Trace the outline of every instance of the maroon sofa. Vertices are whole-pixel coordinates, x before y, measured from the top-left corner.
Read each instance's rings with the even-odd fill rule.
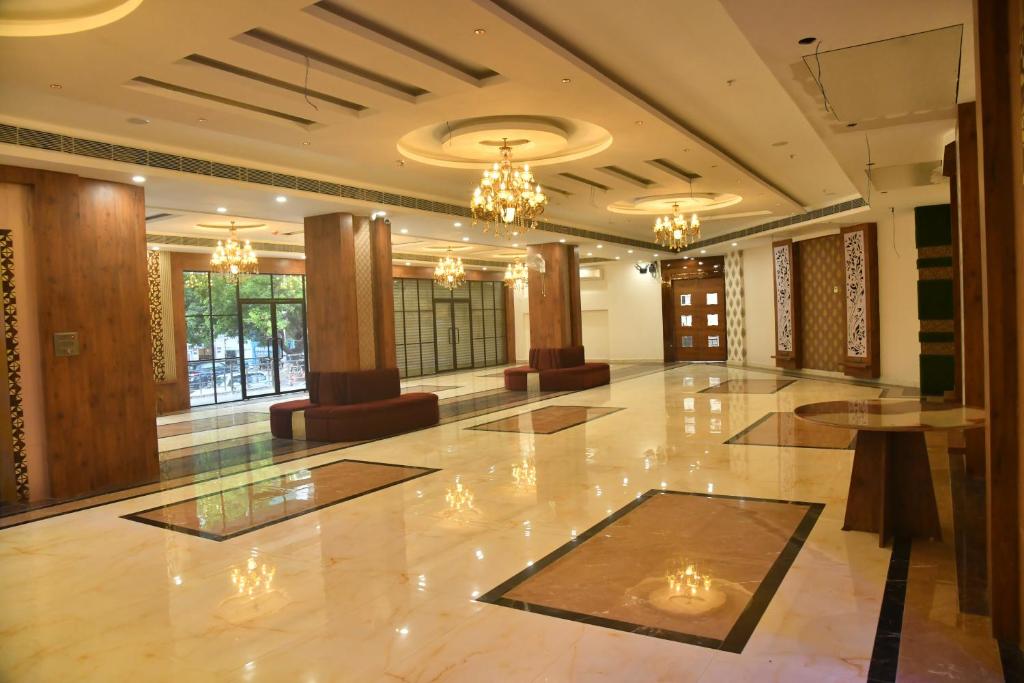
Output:
[[[527,378],[530,373],[538,372],[540,389],[546,391],[580,390],[608,384],[610,380],[610,369],[607,363],[585,363],[584,346],[554,348],[531,348],[529,354],[529,365],[509,368],[504,371],[505,389],[523,391],[527,390]]]
[[[357,441],[383,437],[434,425],[439,422],[438,397],[431,393],[415,393],[401,394],[399,374],[396,368],[345,372],[311,372],[306,376],[310,399],[276,403],[270,407],[272,435],[279,438],[303,438],[307,440],[328,442]],[[304,426],[305,434],[294,434],[293,419],[298,411],[303,411],[300,427]]]

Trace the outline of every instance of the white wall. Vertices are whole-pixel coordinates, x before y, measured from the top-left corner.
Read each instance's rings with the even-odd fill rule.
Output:
[[[663,360],[663,350],[661,310],[661,286],[658,279],[637,273],[631,261],[600,264],[604,276],[601,280],[581,280],[581,307],[583,311],[583,338],[588,360]],[[515,295],[516,345],[518,360],[525,362],[530,348],[529,331],[528,295]]]
[[[878,224],[879,283],[880,297],[880,346],[881,370],[880,383],[919,387],[919,352],[916,285],[917,277],[913,209],[895,212],[895,248],[894,243],[893,219],[887,217]],[[770,245],[743,250],[744,287],[747,343],[747,364],[755,366],[774,367],[775,332],[773,271]]]
[[[745,322],[747,355],[747,365],[774,367],[775,337],[774,302],[774,279],[770,245],[752,249],[746,249],[742,251],[743,265]]]

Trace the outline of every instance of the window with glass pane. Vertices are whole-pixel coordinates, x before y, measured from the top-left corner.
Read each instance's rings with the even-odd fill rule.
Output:
[[[272,275],[272,285],[273,297],[276,299],[301,299],[304,295],[304,276],[300,275],[284,274]]]
[[[268,299],[272,298],[272,288],[271,275],[265,274],[260,274],[256,275],[240,275],[238,285],[239,297],[245,299]]]

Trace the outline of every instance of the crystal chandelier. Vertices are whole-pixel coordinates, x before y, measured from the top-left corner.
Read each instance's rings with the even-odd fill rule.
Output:
[[[528,270],[526,265],[517,258],[514,263],[508,265],[504,275],[504,284],[508,287],[513,288],[517,293],[522,292],[528,287]]]
[[[678,204],[673,204],[673,211],[672,216],[659,217],[654,226],[654,232],[657,243],[671,250],[677,251],[700,239],[700,222],[695,212],[688,221],[679,208]]]
[[[536,220],[543,212],[548,200],[526,164],[520,169],[512,165],[511,149],[503,138],[500,163],[495,163],[492,169],[485,170],[479,185],[475,190],[471,202],[471,209],[474,221],[481,220],[485,222],[485,231],[491,227],[497,236],[509,238],[527,230],[536,228]]]
[[[210,264],[213,272],[225,274],[230,281],[236,281],[239,274],[258,274],[258,260],[252,248],[249,240],[245,240],[244,245],[237,240],[237,232],[234,222],[232,220],[229,236],[226,242],[219,240],[211,258]]]
[[[436,284],[449,290],[453,290],[463,285],[465,281],[465,273],[462,262],[461,257],[457,258],[453,256],[453,250],[449,248],[446,256],[439,261],[435,269],[433,278]]]

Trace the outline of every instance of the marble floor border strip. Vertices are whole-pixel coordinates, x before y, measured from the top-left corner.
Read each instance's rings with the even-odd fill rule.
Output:
[[[252,425],[262,422],[269,422],[269,414],[264,415],[260,412],[249,410],[223,415],[207,417],[198,417],[192,420],[183,420],[158,424],[158,439],[168,439],[180,436],[201,434],[211,431],[219,431],[236,427]],[[159,435],[160,428],[172,427],[214,422],[222,418],[229,417],[233,418],[240,415],[257,417],[240,422],[235,422],[222,426],[213,426],[197,429],[188,429],[171,434]]]
[[[206,494],[156,506],[121,516],[120,518],[219,542],[225,541],[354,499],[438,472],[440,469],[346,458],[308,468],[314,470],[344,462],[423,470],[417,474],[309,508],[284,515],[276,519],[266,521],[248,528],[226,534],[211,534],[200,530],[141,517],[143,514],[197,500],[211,494]],[[248,482],[244,484],[226,489],[217,493],[224,493],[242,489],[277,478],[278,474],[262,479]]]
[[[288,459],[228,473],[212,470],[189,476],[188,481],[139,493],[139,488],[154,487],[171,480],[159,480],[138,483],[128,487],[100,492],[65,500],[47,501],[28,510],[18,509],[0,513],[0,531],[51,518],[127,500],[209,481],[218,477],[237,474],[243,471],[256,472],[261,469],[324,453],[342,450],[366,443],[370,443],[400,435],[392,435],[378,440],[331,444],[316,447],[312,453],[296,454]],[[576,392],[559,392],[523,399],[518,403],[485,409],[464,415],[455,415],[441,419],[438,426],[452,423],[555,398]],[[685,367],[692,363],[667,363],[655,368],[623,377],[613,378],[613,382],[630,380]],[[19,521],[4,525],[1,521],[7,518],[74,503],[83,503],[82,507],[77,507]],[[91,503],[86,501],[125,493],[123,497]],[[443,400],[457,401],[472,394],[466,394]],[[484,393],[506,390],[498,388],[473,393]],[[204,451],[201,455],[207,455],[212,451]],[[209,477],[197,478],[208,473]],[[198,406],[198,410],[208,406]],[[177,459],[196,456],[183,456]]]
[[[700,390],[695,393],[707,393],[716,394],[716,393],[728,395],[732,394],[753,395],[774,395],[796,383],[799,379],[783,380],[773,380],[769,379],[763,381],[777,381],[775,382],[786,381],[781,386],[777,386],[774,391],[766,392],[744,392],[720,391],[721,387],[727,385],[731,382],[739,382],[760,381],[762,378],[750,378],[748,379],[732,380],[728,379],[716,385],[710,386]]]
[[[591,625],[739,654],[745,646],[804,544],[825,506],[821,503],[671,490],[651,489],[528,567],[476,599],[476,601],[569,620]],[[657,495],[684,495],[712,498],[808,506],[808,510],[757,588],[724,640],[627,622],[506,598],[505,594],[577,548],[609,526]]]
[[[893,540],[893,547],[886,579],[873,648],[867,676],[867,683],[896,683],[898,663],[912,542],[909,538],[898,538]]]
[[[464,428],[470,430],[488,431],[501,433],[518,434],[526,433],[544,436],[552,435],[596,420],[626,409],[621,407],[595,406],[569,405],[556,404],[497,419]],[[518,430],[488,428],[487,426],[515,417],[526,415],[549,408],[561,408],[559,407],[574,408],[595,408],[609,410],[607,412],[572,423],[549,432],[541,432]]]
[[[856,436],[854,436],[849,445],[845,448],[841,448],[830,446],[811,446],[795,444],[779,445],[756,444],[750,443],[742,443],[737,441],[762,424],[775,415],[782,414],[778,411],[774,411],[768,413],[722,443],[725,445],[739,445],[755,447],[784,448],[803,448],[825,450],[854,450],[856,442]]]

